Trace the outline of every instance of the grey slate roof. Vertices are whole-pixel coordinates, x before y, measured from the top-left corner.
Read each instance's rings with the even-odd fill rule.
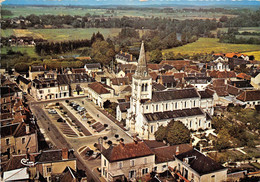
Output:
[[[187,89],[176,89],[164,91],[161,91],[153,92],[152,96],[152,100],[150,101],[155,102],[170,100],[173,100],[189,98],[194,98],[199,97],[199,95],[195,88],[189,88]]]
[[[198,115],[204,115],[203,111],[199,108],[194,108],[190,109],[176,110],[170,111],[158,112],[154,113],[150,113],[144,114],[144,116],[147,120],[149,122],[161,120],[171,119],[183,117],[186,117]]]
[[[220,164],[196,150],[194,149],[176,156],[179,160],[183,161],[183,159],[189,157],[188,161],[189,167],[196,171],[197,172],[201,175],[202,175],[225,169],[227,169]]]

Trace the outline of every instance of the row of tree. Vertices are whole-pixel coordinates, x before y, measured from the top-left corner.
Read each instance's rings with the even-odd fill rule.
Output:
[[[91,45],[91,41],[89,40],[71,40],[73,41],[55,42],[48,42],[40,43],[36,44],[35,48],[35,52],[39,55],[47,55],[56,54],[60,54],[73,51],[74,50],[83,47],[90,47]]]

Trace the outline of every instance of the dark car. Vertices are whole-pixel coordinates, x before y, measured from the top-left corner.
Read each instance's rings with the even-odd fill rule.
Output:
[[[57,119],[57,122],[63,122],[65,121],[61,118]]]

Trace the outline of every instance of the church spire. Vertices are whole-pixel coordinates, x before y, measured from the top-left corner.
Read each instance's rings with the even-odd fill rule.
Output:
[[[135,72],[135,76],[143,77],[147,77],[148,75],[148,70],[145,56],[144,41],[142,41],[140,52],[138,61],[137,68]]]

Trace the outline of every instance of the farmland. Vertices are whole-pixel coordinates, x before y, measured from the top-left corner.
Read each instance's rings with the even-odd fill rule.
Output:
[[[239,44],[238,44],[219,43],[217,38],[200,38],[199,40],[193,43],[187,44],[183,46],[170,49],[167,49],[163,50],[163,54],[169,52],[174,52],[172,53],[177,54],[179,53],[184,55],[185,54],[192,55],[198,53],[210,53],[214,51],[215,53],[220,52],[224,53],[229,52],[246,52],[255,51],[259,52],[260,50],[260,49],[259,45]]]
[[[202,12],[192,12],[192,13],[188,11],[182,12],[175,12],[171,13],[161,12],[158,10],[151,10],[147,9],[146,11],[138,10],[133,10],[123,9],[125,10],[114,9],[113,13],[101,8],[98,9],[94,8],[93,9],[84,7],[65,7],[61,6],[57,7],[48,7],[26,6],[4,6],[3,8],[7,10],[9,10],[14,14],[11,16],[4,16],[4,18],[19,17],[20,15],[25,16],[27,16],[31,14],[40,15],[69,15],[73,16],[76,15],[83,16],[88,13],[91,15],[103,15],[109,17],[114,17],[121,18],[124,16],[139,17],[146,18],[157,17],[168,18],[172,18],[181,20],[188,19],[211,19],[215,18],[218,19],[222,16],[225,15],[229,17],[233,17],[236,15],[227,15],[222,13]]]
[[[255,59],[256,60],[260,61],[260,51],[253,51],[251,52],[242,52],[245,54],[250,55],[254,55]]]
[[[35,53],[35,49],[32,45],[32,47],[24,46],[17,46],[13,47],[1,47],[1,54],[6,54],[8,50],[11,50],[16,52],[19,51],[22,53],[26,53],[29,55],[27,56],[33,57],[37,57],[39,56]]]
[[[119,28],[111,28],[107,29],[101,28],[90,28],[86,29],[80,28],[76,28],[78,29],[11,29],[1,30],[1,33],[3,37],[8,37],[11,35],[13,35],[17,37],[30,36],[34,38],[40,38],[45,39],[49,41],[60,41],[71,40],[86,39],[90,39],[93,33],[97,33],[98,31],[103,34],[105,38],[110,37],[117,36],[121,29]]]

